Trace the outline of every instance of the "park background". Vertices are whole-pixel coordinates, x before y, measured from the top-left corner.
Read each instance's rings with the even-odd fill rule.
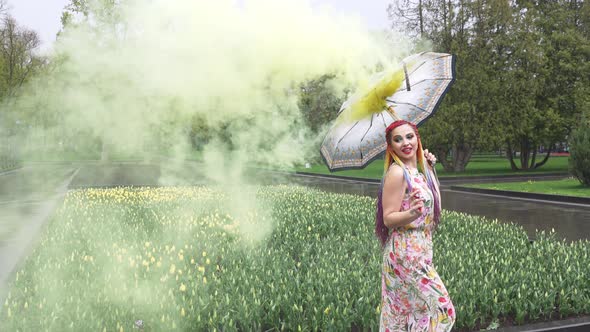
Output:
[[[156,14],[141,7],[131,16],[125,1],[73,1],[64,8],[55,49],[41,52],[39,34],[18,23],[2,1],[0,80],[0,169],[9,175],[30,170],[28,186],[42,193],[70,175],[68,165],[92,164],[76,171],[73,182],[79,188],[102,186],[96,178],[109,176],[112,164],[137,163],[128,173],[146,170],[163,188],[90,189],[70,193],[43,232],[41,243],[11,276],[13,285],[1,310],[13,328],[45,327],[58,330],[71,323],[78,327],[121,329],[138,316],[158,316],[152,327],[188,329],[195,326],[247,328],[364,329],[376,323],[378,250],[371,236],[372,200],[286,187],[260,189],[254,202],[226,191],[245,182],[251,168],[274,171],[331,174],[320,161],[319,144],[345,98],[363,78],[350,73],[352,68],[369,74],[410,53],[428,50],[455,54],[457,79],[434,116],[420,128],[423,142],[437,157],[440,177],[556,173],[564,177],[555,182],[529,180],[518,184],[486,184],[486,188],[533,191],[562,195],[589,197],[590,41],[590,7],[585,1],[393,1],[384,9],[390,28],[362,32],[362,23],[326,14],[318,18],[299,5],[259,11],[265,25],[280,28],[285,20],[298,26],[297,35],[285,29],[279,37],[252,29],[272,41],[267,46],[255,37],[246,38],[254,45],[239,44],[240,31],[220,24],[198,27],[215,38],[201,38],[191,48],[189,35],[166,29],[175,23],[165,22],[150,32],[162,43],[149,43],[124,29]],[[441,230],[437,250],[440,271],[458,307],[457,328],[466,330],[570,317],[589,313],[588,241],[561,242],[554,234],[530,238],[521,228],[448,211],[445,219],[451,227]],[[176,65],[140,52],[170,46],[172,56],[192,53],[220,43],[221,59],[232,59],[231,52],[246,47],[268,51],[266,72],[238,71],[252,80],[250,86],[234,78],[209,86],[210,72],[182,84],[175,82],[184,72],[198,76],[190,62],[178,56]],[[187,185],[187,163],[201,169],[200,176],[221,186],[218,195],[203,188],[165,191],[168,185]],[[113,268],[107,259],[95,267],[96,252],[134,248],[126,269]],[[155,251],[159,252],[168,275],[178,275],[178,270],[198,272],[200,283],[189,277],[162,278],[133,270],[158,266]],[[358,178],[381,179],[382,163],[379,159],[364,170],[333,173]],[[244,285],[240,306],[215,293],[239,280]],[[189,237],[179,237],[165,215],[176,218],[190,235],[198,225],[212,229]],[[54,290],[65,277],[63,287],[78,286],[64,308],[55,304],[64,298]],[[37,265],[64,256],[64,247],[84,262],[77,266],[55,262]],[[207,252],[232,252],[222,257],[208,276]],[[55,234],[82,234],[83,243],[60,244]],[[241,270],[220,273],[231,261],[249,264],[249,274]],[[228,2],[212,9],[212,14],[229,8],[234,15],[246,5]],[[363,256],[373,263],[366,271],[349,275]],[[247,294],[274,280],[283,290]],[[2,237],[18,233],[19,224],[3,224]],[[340,34],[318,22],[334,20],[344,29]],[[152,297],[170,295],[165,307],[155,308]],[[342,70],[344,62],[365,57],[372,60]],[[290,271],[296,278],[268,277],[274,270]],[[459,255],[467,246],[482,258],[473,260]],[[116,274],[125,288],[105,289]],[[212,244],[206,236],[232,238],[224,245]],[[113,300],[114,293],[125,293],[132,306]],[[352,248],[335,250],[344,239],[357,241]],[[257,60],[237,54],[238,63],[257,65]],[[243,219],[243,227],[225,232],[234,219]],[[41,285],[35,275],[44,270],[51,281]],[[355,54],[356,47],[368,52],[342,60],[339,53]],[[323,55],[338,63],[332,66],[314,59]],[[239,208],[225,207],[225,200],[243,202]],[[335,219],[344,223],[337,231],[327,228]],[[6,181],[2,190],[9,202],[13,197]],[[128,174],[108,185],[127,185]],[[321,45],[306,42],[317,31]],[[231,250],[246,241],[246,254]],[[391,50],[362,43],[364,37]],[[285,229],[296,238],[283,244]],[[198,288],[216,279],[218,288]],[[274,61],[290,51],[297,53],[283,61]],[[202,244],[198,250],[189,247],[197,237]],[[232,33],[230,47],[219,40]],[[188,285],[206,293],[186,293]],[[113,270],[91,279],[96,270]],[[175,48],[175,38],[190,46]],[[368,234],[358,235],[359,220]],[[204,101],[190,98],[200,94],[210,96]],[[80,300],[96,294],[98,302]],[[289,15],[303,18],[301,22],[287,20]],[[129,236],[116,239],[115,229]],[[325,213],[310,209],[320,203]],[[108,222],[95,230],[95,220]],[[562,255],[548,261],[548,252]],[[496,267],[503,272],[494,276],[489,272]],[[163,12],[165,19],[179,14]],[[301,283],[309,287],[304,298]],[[137,52],[127,46],[136,41]],[[285,53],[269,51],[286,47]],[[197,7],[206,14],[210,7]],[[154,281],[160,286],[148,291]],[[99,280],[95,287],[83,286]],[[146,248],[156,245],[151,255]]]

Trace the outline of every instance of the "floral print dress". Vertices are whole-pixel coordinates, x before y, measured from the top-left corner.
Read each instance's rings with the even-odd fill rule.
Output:
[[[433,215],[434,211],[432,194],[427,185],[425,177],[416,170],[412,172],[408,170],[412,187],[418,188],[424,200],[423,214],[410,224],[391,230],[389,237],[385,245],[382,270],[382,296],[380,326],[380,331],[392,332],[409,331],[450,331],[455,321],[455,314],[453,305],[446,289],[432,263],[432,245]],[[409,195],[407,191],[402,202],[401,212],[409,209],[410,204]]]

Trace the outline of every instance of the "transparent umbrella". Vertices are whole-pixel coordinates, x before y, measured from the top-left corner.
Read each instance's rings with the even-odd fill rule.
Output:
[[[358,91],[342,105],[337,118],[322,143],[321,154],[330,171],[363,168],[372,161],[380,156],[386,150],[386,145],[384,132],[386,127],[395,120],[402,119],[419,125],[432,115],[453,82],[455,75],[454,65],[455,61],[453,55],[442,53],[424,52],[404,58],[397,70],[376,74],[368,88]]]

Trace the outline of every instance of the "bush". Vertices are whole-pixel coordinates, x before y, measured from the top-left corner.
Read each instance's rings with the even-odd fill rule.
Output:
[[[2,140],[3,143],[7,142],[7,144],[0,145],[0,172],[9,170],[17,168],[21,166],[21,162],[18,156],[18,152],[14,146],[14,139],[7,138],[3,137]]]
[[[582,124],[580,127],[573,131],[569,139],[570,153],[569,165],[570,171],[583,185],[590,186],[590,127],[586,122],[586,125]]]

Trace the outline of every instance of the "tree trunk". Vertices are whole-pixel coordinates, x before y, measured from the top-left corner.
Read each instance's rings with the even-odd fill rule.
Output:
[[[530,163],[528,168],[531,169],[533,169],[536,161],[536,157],[538,148],[538,145],[535,145],[533,151],[533,152]]]
[[[446,172],[452,172],[453,170],[453,162],[448,160],[447,158],[449,151],[448,149],[443,147],[438,147],[440,148],[435,148],[436,153],[435,154],[437,158],[441,163],[443,167]]]
[[[511,144],[507,140],[506,145],[506,155],[508,160],[509,160],[511,168],[513,171],[517,171],[518,169],[515,162],[514,161],[514,156]]]
[[[453,144],[453,151],[452,155],[453,159],[453,172],[463,172],[470,159],[472,154],[472,149],[470,145],[464,144]]]
[[[424,23],[423,14],[423,10],[422,6],[423,6],[422,0],[419,0],[419,4],[418,5],[420,30],[420,37],[424,38]]]
[[[552,153],[552,149],[554,145],[555,144],[551,144],[548,149],[546,154],[544,158],[541,162],[534,165],[533,168],[534,169],[538,168],[542,166],[546,163],[549,158],[551,151]]]
[[[524,170],[528,170],[529,166],[529,162],[530,146],[528,138],[525,138],[521,140],[520,159],[521,169]]]
[[[107,162],[109,159],[109,153],[107,145],[104,141],[105,140],[101,140],[101,162]]]

